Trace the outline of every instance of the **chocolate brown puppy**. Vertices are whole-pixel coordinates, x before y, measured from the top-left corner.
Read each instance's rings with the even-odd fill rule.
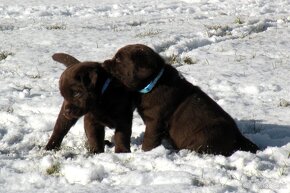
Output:
[[[174,146],[178,149],[189,149],[200,153],[221,154],[227,156],[238,150],[249,151],[254,153],[258,150],[257,146],[242,135],[239,130],[234,120],[214,101],[198,87],[191,84],[173,67],[165,63],[161,56],[148,47],[139,43],[134,45],[128,45],[120,49],[111,60],[107,60],[102,64],[106,70],[126,85],[130,89],[139,92],[139,100],[137,103],[137,109],[146,126],[142,148],[143,150],[147,151],[161,144],[162,137],[169,136]]]
[[[59,149],[63,139],[70,129],[77,121],[80,117],[84,115],[84,127],[88,142],[89,152],[96,153],[104,152],[104,144],[105,126],[116,129],[114,137],[116,153],[125,152],[130,152],[130,143],[132,120],[134,105],[132,92],[129,92],[126,87],[117,80],[113,78],[101,67],[100,63],[94,62],[81,62],[68,54],[58,53],[53,55],[54,60],[64,64],[68,67],[62,74],[60,78],[59,85],[60,92],[64,99],[62,106],[60,111],[52,134],[45,148],[46,150]]]

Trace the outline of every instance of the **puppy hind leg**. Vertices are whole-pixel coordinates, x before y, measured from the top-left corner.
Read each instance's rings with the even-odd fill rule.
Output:
[[[241,134],[240,133],[238,139],[239,139],[237,143],[237,148],[238,150],[247,151],[252,153],[256,153],[259,149],[259,147],[248,139]]]
[[[143,141],[142,146],[142,150],[147,151],[149,151],[155,148],[160,145],[161,145],[162,137],[163,137],[163,133],[160,128],[159,130],[157,124],[146,124],[145,122],[146,127]]]
[[[115,153],[124,153],[131,152],[130,147],[130,143],[132,131],[131,129],[132,125],[132,124],[131,120],[130,123],[126,124],[121,125],[123,126],[118,126],[115,131],[114,139],[115,143]]]
[[[104,145],[105,130],[103,125],[99,124],[94,121],[94,117],[90,114],[86,114],[84,118],[84,123],[85,131],[87,139],[88,147],[89,152],[94,153],[100,153],[104,152]]]

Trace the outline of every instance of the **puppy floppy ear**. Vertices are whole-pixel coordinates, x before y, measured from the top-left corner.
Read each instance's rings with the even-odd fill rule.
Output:
[[[97,71],[94,69],[86,71],[85,71],[77,75],[76,79],[84,84],[86,88],[95,87],[98,77]]]
[[[135,50],[131,57],[131,58],[134,62],[134,63],[138,65],[138,67],[143,68],[149,67],[148,60],[146,56],[146,52],[141,48],[139,48]]]
[[[53,60],[54,60],[63,64],[67,67],[71,66],[72,65],[80,63],[81,62],[72,56],[68,54],[62,53],[56,53],[52,55]]]
[[[89,72],[89,77],[90,81],[89,85],[94,87],[96,85],[98,77],[97,71],[96,70],[92,70],[94,71]]]
[[[160,67],[164,66],[165,63],[162,57],[157,53],[150,48],[138,48],[133,54],[131,59],[141,68],[159,69]]]

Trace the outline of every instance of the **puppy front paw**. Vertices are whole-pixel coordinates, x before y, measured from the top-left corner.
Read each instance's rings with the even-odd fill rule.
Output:
[[[105,152],[104,151],[104,146],[100,147],[96,145],[91,145],[93,144],[90,145],[87,141],[85,144],[85,147],[89,153],[96,154]]]
[[[54,142],[50,143],[48,143],[45,147],[44,149],[48,151],[55,150],[59,150],[60,149],[60,145]]]
[[[122,147],[115,147],[115,153],[129,153],[132,151],[128,148]]]

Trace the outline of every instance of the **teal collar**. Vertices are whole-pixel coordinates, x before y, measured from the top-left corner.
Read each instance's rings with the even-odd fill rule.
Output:
[[[105,92],[109,85],[111,81],[110,77],[109,79],[108,77],[104,84],[102,88],[101,93],[102,94]]]
[[[139,91],[139,92],[144,94],[148,93],[153,89],[157,82],[160,78],[162,75],[164,71],[164,68],[161,69],[161,70],[154,80],[153,80],[144,88],[140,90]]]

